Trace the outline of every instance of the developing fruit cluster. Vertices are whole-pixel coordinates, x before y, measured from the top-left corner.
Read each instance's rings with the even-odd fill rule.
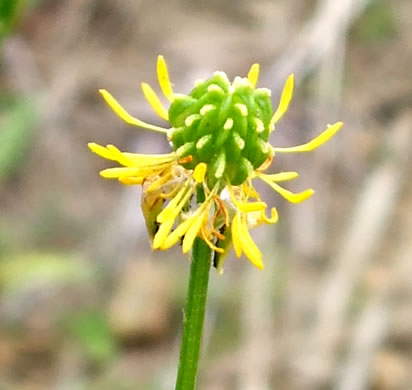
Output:
[[[247,78],[236,77],[231,85],[225,73],[216,71],[211,78],[205,81],[199,81],[189,95],[176,95],[169,109],[169,120],[173,128],[170,139],[174,149],[179,157],[192,156],[191,162],[183,164],[187,169],[191,169],[201,162],[207,163],[208,169],[206,179],[209,186],[213,186],[222,179],[233,185],[240,185],[247,179],[249,175],[263,164],[267,158],[271,156],[272,150],[268,142],[273,112],[269,89],[261,88],[255,89]]]

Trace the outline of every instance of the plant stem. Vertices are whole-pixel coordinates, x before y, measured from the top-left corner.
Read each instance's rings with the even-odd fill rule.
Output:
[[[209,277],[211,265],[211,250],[207,244],[197,237],[193,245],[191,266],[186,308],[184,316],[184,325],[177,378],[175,390],[191,390],[195,389],[198,363],[202,338]]]

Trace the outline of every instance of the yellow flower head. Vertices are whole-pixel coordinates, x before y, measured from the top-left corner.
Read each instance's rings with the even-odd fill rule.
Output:
[[[290,75],[285,84],[277,110],[273,113],[270,90],[256,87],[259,74],[259,64],[253,64],[246,78],[236,77],[231,83],[224,72],[215,72],[210,79],[197,81],[193,90],[187,95],[174,93],[164,58],[159,55],[157,63],[157,75],[161,90],[170,103],[169,110],[165,108],[156,94],[148,84],[142,82],[142,89],[145,97],[159,116],[171,125],[167,128],[151,125],[132,116],[105,90],[99,90],[103,97],[116,114],[127,123],[149,130],[166,134],[174,151],[168,154],[152,155],[122,152],[113,145],[104,146],[89,142],[89,148],[101,157],[119,163],[120,167],[105,169],[99,173],[105,178],[118,179],[122,184],[143,185],[142,206],[153,249],[166,249],[181,242],[184,253],[190,251],[196,237],[203,239],[215,253],[215,266],[221,271],[224,258],[232,244],[237,258],[243,254],[258,268],[263,269],[262,254],[250,236],[249,229],[263,223],[273,224],[278,221],[277,209],[271,208],[270,216],[266,215],[267,205],[261,199],[253,184],[253,180],[260,179],[290,202],[298,203],[310,197],[314,191],[309,189],[299,193],[293,193],[280,186],[280,182],[291,180],[299,175],[295,172],[284,172],[272,174],[262,173],[270,166],[275,153],[307,152],[316,148],[333,136],[343,126],[342,122],[335,123],[310,142],[295,147],[283,148],[273,147],[268,141],[271,132],[287,110],[292,97],[295,76]]]

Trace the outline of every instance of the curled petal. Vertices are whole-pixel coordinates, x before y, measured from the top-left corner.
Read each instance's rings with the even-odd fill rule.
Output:
[[[262,211],[261,216],[262,221],[268,224],[273,224],[277,223],[278,219],[278,213],[276,208],[274,206],[271,210],[271,217],[269,218],[265,215],[264,211]]]
[[[299,203],[307,199],[311,196],[312,196],[314,192],[312,189],[308,189],[302,192],[298,193],[293,193],[285,189],[279,185],[270,180],[264,175],[259,173],[257,176],[263,181],[266,183],[273,189],[286,199],[292,203]]]

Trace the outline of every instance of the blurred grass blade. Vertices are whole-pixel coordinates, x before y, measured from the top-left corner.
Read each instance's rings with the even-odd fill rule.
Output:
[[[32,140],[34,132],[36,115],[33,103],[23,100],[14,103],[10,108],[0,111],[0,183],[5,180],[9,176],[18,172],[22,165],[27,150]]]

